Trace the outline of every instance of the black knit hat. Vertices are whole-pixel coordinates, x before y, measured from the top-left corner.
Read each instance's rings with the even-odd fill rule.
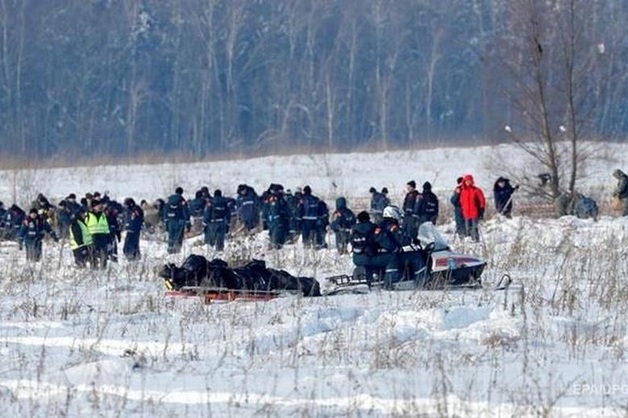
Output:
[[[358,213],[357,218],[358,222],[363,223],[369,222],[370,221],[370,217],[369,213],[365,211],[360,211],[362,212]]]
[[[416,182],[413,180],[410,181],[406,184],[410,186],[413,188],[416,188]]]

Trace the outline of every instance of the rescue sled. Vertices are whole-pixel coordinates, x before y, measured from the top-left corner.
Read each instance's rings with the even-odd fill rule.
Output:
[[[487,262],[478,257],[457,252],[452,250],[443,236],[432,223],[426,222],[419,227],[418,235],[415,246],[404,248],[404,251],[416,251],[425,259],[425,266],[422,273],[418,275],[419,279],[415,281],[415,275],[406,268],[402,280],[392,284],[390,290],[413,290],[417,289],[434,290],[453,288],[482,288],[481,277]],[[365,267],[356,266],[352,275],[340,275],[327,278],[327,290],[324,294],[329,295],[345,293],[365,293],[367,289],[384,287],[384,269],[377,270],[373,278],[367,278]]]
[[[252,260],[244,265],[237,267],[229,267],[225,261],[219,259],[207,260],[204,256],[192,254],[188,256],[181,266],[177,266],[171,263],[158,268],[156,272],[158,276],[164,279],[164,284],[167,288],[166,296],[185,297],[200,296],[205,303],[239,301],[268,301],[286,294],[299,294],[303,296],[320,296],[320,285],[314,278],[308,277],[294,276],[286,271],[268,268],[263,260]]]
[[[188,287],[183,287],[177,290],[166,290],[165,295],[170,297],[189,298],[193,297],[196,298],[200,297],[202,301],[206,304],[221,302],[246,301],[267,301],[275,299],[283,295],[283,293],[279,291],[268,290],[236,289],[217,287],[190,286]]]

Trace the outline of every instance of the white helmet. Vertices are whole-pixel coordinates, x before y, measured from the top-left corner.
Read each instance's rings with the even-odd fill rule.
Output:
[[[402,216],[402,212],[401,211],[397,206],[391,206],[386,206],[383,211],[383,217],[386,218],[392,218],[397,220],[397,221],[401,220]]]

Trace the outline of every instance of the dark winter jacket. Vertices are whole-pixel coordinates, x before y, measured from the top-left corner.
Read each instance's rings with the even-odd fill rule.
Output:
[[[415,213],[419,218],[421,223],[426,222],[431,222],[435,224],[437,220],[439,213],[439,202],[437,197],[431,190],[431,186],[427,187],[424,187],[423,192],[417,202],[415,209]]]
[[[375,231],[378,227],[377,225],[369,221],[367,222],[361,222],[354,225],[351,232],[350,239],[353,255],[359,255],[372,256],[376,254],[379,247],[375,239]]]
[[[417,201],[420,197],[418,190],[413,190],[405,194],[402,210],[408,216],[415,214],[415,210]]]
[[[267,198],[265,204],[265,214],[267,223],[272,226],[287,226],[289,221],[291,212],[289,206],[282,192],[272,192]]]
[[[202,191],[198,191],[194,199],[189,202],[189,206],[190,216],[199,217],[203,216],[203,214],[205,207],[206,201],[203,197]]]
[[[203,224],[206,226],[212,223],[223,222],[229,223],[230,217],[230,211],[227,200],[221,196],[213,196],[209,201],[205,207],[203,214]]]
[[[493,190],[496,212],[507,215],[512,211],[512,200],[510,199],[515,190],[510,184],[510,180],[499,176],[494,185]],[[499,183],[503,181],[505,186],[501,187]]]
[[[384,218],[380,226],[375,229],[374,234],[375,240],[380,248],[387,252],[397,252],[401,250],[403,246],[410,245],[411,241],[410,239],[403,231],[396,220],[389,218]]]
[[[331,227],[334,232],[344,231],[348,231],[354,226],[356,222],[356,218],[354,212],[347,208],[346,200],[343,196],[336,199],[336,209],[333,213],[331,217]]]
[[[20,231],[20,239],[24,244],[28,245],[37,241],[41,241],[47,232],[56,242],[57,237],[51,226],[44,218],[37,214],[34,218],[32,215],[27,216],[23,222]]]
[[[628,198],[628,177],[621,169],[616,169],[613,173],[613,177],[615,177],[618,181],[616,188],[613,194],[613,196],[623,199]]]
[[[129,233],[140,233],[144,222],[144,212],[142,208],[134,203],[127,206],[125,213],[125,219],[124,230]]]
[[[246,224],[248,228],[253,228],[257,226],[259,222],[259,217],[260,209],[259,198],[256,192],[249,186],[245,186],[239,189],[237,199],[237,209],[240,219]]]
[[[165,204],[164,211],[164,222],[175,221],[182,221],[189,222],[190,216],[187,201],[181,194],[175,193],[168,198]]]
[[[299,202],[297,209],[297,218],[304,221],[318,221],[322,216],[321,212],[321,208],[318,197],[308,194],[302,196]]]

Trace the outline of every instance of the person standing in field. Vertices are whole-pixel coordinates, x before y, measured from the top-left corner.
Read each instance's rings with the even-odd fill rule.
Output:
[[[471,237],[473,241],[478,242],[479,240],[479,231],[478,226],[479,220],[483,218],[486,205],[485,195],[481,189],[475,185],[473,176],[470,173],[464,176],[460,194],[460,203],[465,223],[466,234]]]
[[[39,214],[37,208],[31,208],[20,229],[20,237],[19,246],[20,250],[25,246],[27,262],[37,262],[41,260],[42,254],[42,245],[43,239],[46,233],[50,235],[56,243],[58,239],[50,224],[46,220],[44,217]]]
[[[614,192],[613,196],[621,202],[622,216],[628,216],[628,176],[621,169],[617,169],[613,172],[613,176],[617,179],[618,182]]]

